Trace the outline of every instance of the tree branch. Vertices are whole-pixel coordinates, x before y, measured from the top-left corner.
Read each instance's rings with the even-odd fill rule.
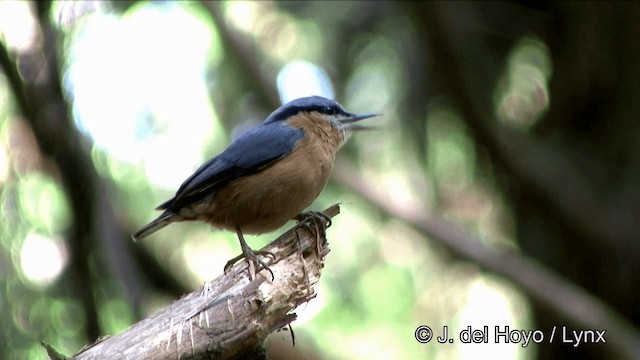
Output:
[[[225,54],[232,57],[234,62],[240,65],[244,71],[240,71],[238,79],[243,79],[254,88],[263,105],[270,105],[266,108],[275,108],[279,106],[280,102],[277,90],[272,81],[268,80],[272,77],[265,75],[265,71],[270,71],[276,75],[276,69],[268,66],[264,60],[264,55],[257,50],[255,45],[251,43],[250,39],[233,30],[225,21],[223,12],[221,6],[222,4],[216,1],[206,1],[202,3],[204,9],[205,9],[218,30],[223,41],[221,42],[225,48]]]
[[[253,280],[249,279],[246,262],[240,262],[229,271],[216,279],[121,333],[88,346],[75,355],[73,359],[109,358],[202,359],[264,358],[263,342],[269,333],[283,328],[296,319],[293,309],[315,297],[314,285],[319,281],[325,258],[329,251],[324,229],[331,223],[327,220],[340,212],[337,204],[330,207],[323,212],[328,218],[309,216],[263,249],[273,254],[276,261],[266,260],[275,277],[271,282],[269,272],[263,269]]]
[[[574,232],[582,235],[599,248],[607,248],[632,242],[638,231],[637,222],[631,221],[621,222],[623,210],[615,207],[614,204],[604,203],[594,196],[595,192],[575,165],[573,159],[544,141],[521,133],[498,123],[493,114],[491,96],[498,77],[498,69],[478,32],[468,31],[468,24],[478,22],[474,12],[476,6],[472,4],[416,3],[415,14],[425,20],[419,22],[427,35],[433,67],[432,73],[437,74],[441,89],[450,97],[456,101],[477,142],[485,147],[492,157],[539,198],[544,199]],[[472,59],[484,59],[480,63]],[[464,18],[465,22],[455,21]],[[555,71],[561,74],[567,72]]]
[[[483,245],[481,240],[453,222],[437,217],[428,217],[426,209],[418,208],[410,208],[373,189],[351,166],[343,161],[337,161],[335,174],[340,182],[377,207],[388,216],[402,220],[435,241],[444,245],[459,256],[475,263],[483,268],[505,277],[530,296],[573,323],[586,329],[606,330],[606,341],[619,353],[626,358],[635,359],[640,358],[640,333],[636,327],[603,301],[570,281],[549,270],[535,260],[518,252],[493,248]]]

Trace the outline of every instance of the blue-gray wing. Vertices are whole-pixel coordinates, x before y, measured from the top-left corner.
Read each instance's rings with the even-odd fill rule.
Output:
[[[236,140],[219,155],[209,160],[201,166],[182,184],[174,197],[156,208],[160,210],[170,209],[177,210],[186,205],[202,199],[230,181],[239,177],[252,174],[272,164],[292,152],[298,142],[304,135],[302,130],[294,128],[282,123],[270,123],[261,125],[248,131]]]

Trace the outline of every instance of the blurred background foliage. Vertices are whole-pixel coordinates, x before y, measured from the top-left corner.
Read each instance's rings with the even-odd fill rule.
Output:
[[[4,359],[46,359],[40,340],[69,355],[101,336],[115,334],[220,274],[224,263],[239,251],[233,234],[210,230],[205,224],[176,224],[135,245],[128,236],[156,215],[152,208],[167,199],[198,165],[223,149],[237,134],[258,123],[283,102],[313,93],[337,99],[352,113],[382,112],[385,116],[371,121],[379,130],[356,134],[340,153],[334,179],[312,207],[319,210],[340,200],[343,210],[328,232],[331,249],[316,298],[297,310],[295,348],[286,332],[273,333],[266,343],[272,358],[331,358],[335,359],[450,358],[605,358],[638,354],[637,325],[640,321],[640,192],[639,101],[640,28],[637,3],[383,2],[328,2],[8,1],[0,2],[0,273],[0,357]],[[578,346],[557,342],[525,347],[518,344],[419,344],[414,338],[415,327],[425,324],[437,331],[446,324],[455,335],[468,326],[550,330],[554,324],[580,330],[591,321],[570,316],[574,299],[562,297],[542,280],[536,290],[521,285],[529,273],[491,270],[520,256],[585,293],[609,312],[611,325],[625,329],[632,342]],[[416,214],[461,224],[481,248],[500,255],[487,261],[431,237],[409,220]],[[278,234],[267,234],[248,240],[256,249]]]

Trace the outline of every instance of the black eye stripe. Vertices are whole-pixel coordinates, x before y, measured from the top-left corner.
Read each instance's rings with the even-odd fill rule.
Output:
[[[342,111],[338,108],[334,106],[327,106],[319,110],[321,112],[328,115],[334,115],[342,113]]]

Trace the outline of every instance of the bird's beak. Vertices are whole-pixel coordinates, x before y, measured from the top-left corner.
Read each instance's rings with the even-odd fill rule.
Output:
[[[358,115],[354,114],[346,118],[338,120],[344,129],[349,130],[360,130],[373,129],[373,127],[361,125],[359,124],[355,124],[355,122],[366,119],[382,115],[383,114],[368,114]]]

